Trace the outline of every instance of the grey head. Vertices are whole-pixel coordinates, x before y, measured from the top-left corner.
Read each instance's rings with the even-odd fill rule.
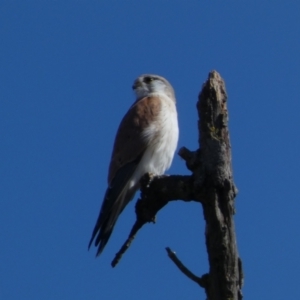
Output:
[[[149,96],[149,94],[164,94],[170,98],[175,102],[175,95],[174,90],[170,83],[163,77],[158,75],[148,74],[143,74],[136,79],[132,87],[135,92],[137,99],[138,100],[147,96]]]

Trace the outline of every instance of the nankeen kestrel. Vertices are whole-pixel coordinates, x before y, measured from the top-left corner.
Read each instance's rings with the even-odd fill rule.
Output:
[[[120,124],[116,135],[108,173],[108,187],[105,194],[100,213],[94,228],[91,239],[89,243],[89,248],[95,239],[95,246],[98,247],[97,255],[101,254],[112,232],[117,219],[125,207],[132,199],[139,188],[139,182],[142,176],[147,172],[159,175],[163,174],[171,165],[177,145],[179,132],[177,119],[176,102],[174,91],[170,83],[164,78],[160,76],[146,74],[139,77],[135,80],[132,88],[135,92],[136,100],[125,115]]]

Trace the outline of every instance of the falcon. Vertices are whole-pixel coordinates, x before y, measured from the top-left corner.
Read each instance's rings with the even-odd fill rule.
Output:
[[[134,82],[132,87],[136,96],[136,100],[125,115],[120,124],[115,139],[108,174],[108,186],[102,204],[101,209],[90,240],[88,248],[90,248],[93,242],[98,249],[96,256],[100,255],[108,241],[118,218],[125,207],[132,199],[140,186],[140,180],[143,175],[147,173],[152,173],[156,175],[161,175],[169,168],[172,162],[177,145],[179,133],[177,115],[175,93],[170,83],[164,78],[157,75],[146,74],[138,77]]]

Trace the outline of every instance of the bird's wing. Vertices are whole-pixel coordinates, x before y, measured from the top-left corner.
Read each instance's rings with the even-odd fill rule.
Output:
[[[127,204],[133,197],[138,187],[129,188],[128,183],[139,163],[147,147],[155,135],[155,130],[152,135],[145,135],[145,129],[152,125],[160,111],[161,105],[160,99],[156,97],[146,97],[135,102],[126,114],[121,122],[116,136],[109,168],[108,183],[109,184],[103,201],[99,216],[92,234],[89,246],[90,247],[96,236],[95,244],[98,248],[97,255],[101,253],[111,234],[114,226],[119,215]]]
[[[156,119],[160,111],[161,105],[160,97],[146,97],[135,102],[124,117],[120,125],[116,136],[109,168],[108,181],[109,184],[115,176],[116,172],[128,163],[132,162],[144,152],[147,146],[151,141],[153,137],[145,135],[145,129],[149,127]]]

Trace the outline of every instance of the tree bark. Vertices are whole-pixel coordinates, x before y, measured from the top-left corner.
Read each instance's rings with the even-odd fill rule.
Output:
[[[203,86],[202,90],[199,95],[197,106],[199,117],[198,127],[199,131],[199,140],[200,148],[198,158],[198,167],[194,170],[196,198],[201,199],[206,226],[205,235],[210,268],[207,287],[205,287],[208,299],[218,300],[225,299],[242,299],[241,288],[243,279],[241,261],[238,254],[233,217],[234,213],[234,200],[237,190],[233,181],[231,158],[231,148],[228,127],[227,97],[224,82],[221,77],[217,72],[213,71],[209,75],[208,79]]]
[[[242,264],[238,254],[233,217],[234,213],[234,200],[237,190],[233,181],[231,158],[231,148],[229,136],[228,123],[227,98],[224,81],[216,71],[211,71],[198,97],[197,107],[199,118],[198,124],[199,136],[199,149],[193,152],[185,148],[180,149],[179,154],[186,162],[187,168],[194,173],[190,176],[154,176],[150,174],[144,176],[141,182],[141,197],[138,201],[136,207],[137,219],[126,241],[111,264],[114,268],[130,245],[136,234],[141,227],[148,222],[154,222],[156,213],[170,201],[177,200],[202,202],[203,212],[206,223],[205,235],[209,264],[209,272],[201,277],[198,277],[188,270],[169,247],[166,248],[169,257],[186,276],[204,288],[208,300],[242,300],[242,294],[241,290],[243,282]]]

